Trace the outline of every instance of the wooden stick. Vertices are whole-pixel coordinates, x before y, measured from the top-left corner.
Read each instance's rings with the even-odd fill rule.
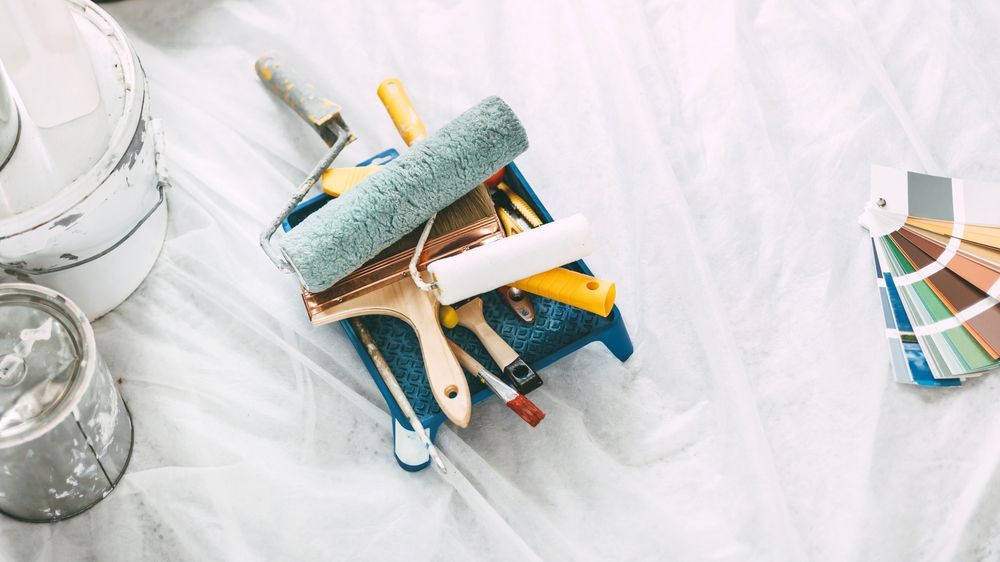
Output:
[[[443,474],[447,474],[447,469],[419,418],[380,351],[370,332],[358,318],[351,318],[350,324],[367,350],[381,377],[409,423],[415,432],[424,444],[437,469]]]

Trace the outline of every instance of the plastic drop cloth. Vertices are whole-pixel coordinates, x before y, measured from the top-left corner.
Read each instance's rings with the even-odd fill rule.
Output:
[[[58,525],[27,525],[0,518],[0,558],[7,560],[458,560],[481,559],[618,560],[903,560],[990,559],[999,556],[1000,377],[988,376],[952,392],[892,384],[868,242],[855,219],[867,196],[870,163],[966,177],[1000,180],[1000,35],[1000,10],[994,2],[866,1],[839,3],[783,1],[628,2],[355,2],[131,0],[105,5],[125,28],[143,60],[168,142],[171,223],[164,251],[150,278],[128,302],[95,325],[99,344],[135,416],[137,441],[131,468],[119,488],[93,511]],[[344,117],[360,137],[338,161],[347,165],[400,142],[373,90],[384,77],[400,77],[429,127],[438,126],[490,93],[504,97],[523,119],[533,147],[517,162],[554,215],[584,212],[597,226],[598,249],[588,261],[600,276],[613,278],[637,352],[625,366],[593,345],[544,370],[545,387],[532,395],[549,417],[533,430],[493,399],[476,408],[468,430],[443,429],[438,443],[453,468],[445,479],[432,470],[406,474],[393,462],[387,409],[339,327],[312,328],[292,279],[277,273],[257,246],[257,235],[324,150],[316,135],[257,82],[251,63],[267,50],[307,73],[344,107]]]

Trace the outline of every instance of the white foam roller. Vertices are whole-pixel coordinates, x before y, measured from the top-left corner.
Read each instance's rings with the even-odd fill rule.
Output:
[[[428,268],[438,285],[437,295],[440,302],[447,305],[480,294],[533,275],[582,259],[591,253],[592,245],[589,222],[585,216],[577,214],[501,240],[431,263]]]

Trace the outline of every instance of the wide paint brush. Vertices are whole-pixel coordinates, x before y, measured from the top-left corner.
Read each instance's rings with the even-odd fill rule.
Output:
[[[537,426],[540,421],[546,416],[531,400],[503,382],[500,378],[490,372],[486,368],[454,342],[448,339],[450,348],[464,369],[478,378],[498,396],[505,402],[507,406],[526,422],[533,427]]]

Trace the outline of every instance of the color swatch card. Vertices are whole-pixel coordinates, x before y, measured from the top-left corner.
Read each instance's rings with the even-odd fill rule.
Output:
[[[876,247],[873,240],[873,254],[875,259],[876,281],[884,315],[886,331],[890,352],[890,361],[895,381],[903,383],[913,383],[925,386],[957,386],[962,383],[957,379],[935,379],[922,349],[915,335],[891,274],[883,271],[878,256]]]
[[[882,303],[894,377],[897,381],[928,386],[954,386],[967,377],[976,376],[1000,367],[1000,263],[1000,184],[947,178],[881,167],[872,167],[871,198],[859,220],[871,233],[876,266],[876,280]]]

